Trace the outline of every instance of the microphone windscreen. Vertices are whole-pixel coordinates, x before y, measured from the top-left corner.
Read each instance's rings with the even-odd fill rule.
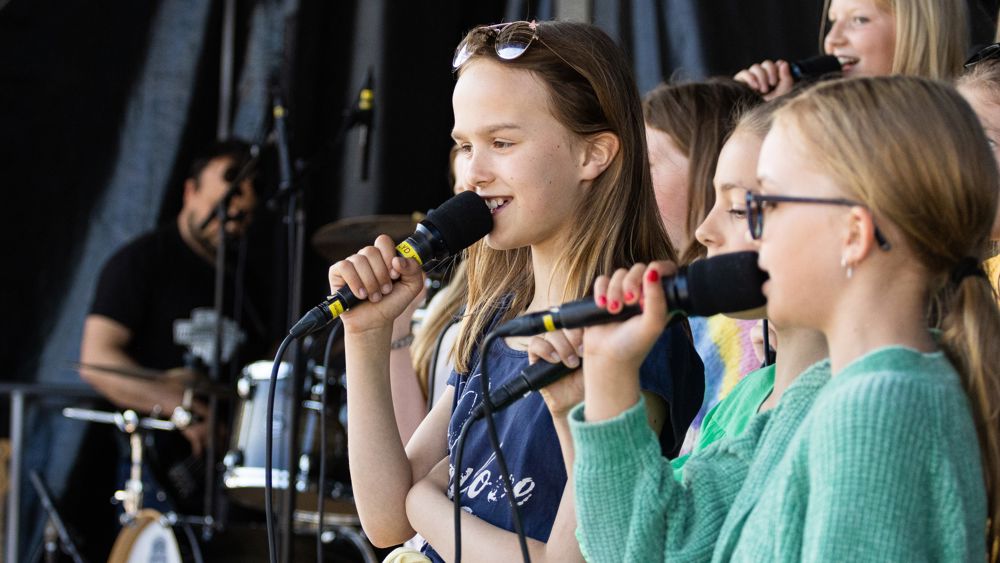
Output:
[[[821,55],[790,63],[790,69],[794,78],[798,80],[801,79],[816,78],[834,72],[838,72],[842,70],[842,66],[838,58],[833,55]]]
[[[454,254],[468,247],[485,236],[492,230],[493,224],[492,215],[487,204],[479,195],[472,191],[464,191],[451,198],[430,212],[422,222],[431,225],[440,233],[442,241],[450,254]]]
[[[685,312],[690,316],[709,316],[721,313],[733,313],[755,309],[766,304],[766,299],[762,292],[762,286],[769,276],[757,266],[757,253],[752,251],[723,254],[710,258],[693,262],[687,269],[689,300],[691,310]]]

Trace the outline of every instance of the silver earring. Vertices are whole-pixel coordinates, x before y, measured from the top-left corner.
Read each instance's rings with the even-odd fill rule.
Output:
[[[853,274],[853,266],[848,266],[847,269],[847,279],[851,279]]]

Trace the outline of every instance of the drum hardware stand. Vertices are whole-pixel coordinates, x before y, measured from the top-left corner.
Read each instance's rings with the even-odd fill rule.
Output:
[[[186,421],[182,426],[173,421],[147,417],[141,417],[134,411],[129,409],[122,412],[109,412],[78,408],[68,407],[62,410],[64,416],[73,419],[114,425],[129,436],[131,468],[129,478],[126,482],[123,490],[116,491],[112,499],[123,504],[124,512],[120,520],[123,527],[127,527],[136,522],[141,513],[144,488],[142,481],[142,471],[143,449],[141,429],[171,431],[185,428],[193,419],[190,412],[182,407],[176,408],[171,418]],[[181,523],[188,534],[195,559],[201,561],[200,549],[188,526],[194,524],[201,525],[205,529],[215,529],[215,518],[210,514],[200,517],[181,516],[172,511],[160,516],[160,523],[166,527]],[[185,397],[189,397],[190,390],[185,390]]]
[[[114,500],[123,504],[124,512],[121,518],[122,526],[133,522],[142,508],[143,487],[142,480],[142,468],[143,452],[141,428],[170,431],[179,428],[174,422],[152,418],[140,418],[135,411],[129,410],[119,413],[69,407],[63,409],[63,414],[67,418],[114,425],[129,436],[131,468],[129,478],[126,482],[123,490],[116,491],[113,496]]]
[[[46,529],[45,550],[47,560],[55,561],[57,553],[60,549],[71,557],[75,563],[84,563],[85,561],[79,553],[75,544],[59,513],[54,504],[51,494],[42,477],[36,470],[30,470],[29,475],[30,480],[38,495],[44,508],[49,515],[49,519]],[[53,527],[57,535],[53,538],[49,538],[49,527]]]

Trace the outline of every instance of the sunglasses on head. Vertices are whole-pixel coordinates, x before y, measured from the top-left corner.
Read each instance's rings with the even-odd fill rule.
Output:
[[[964,64],[964,68],[968,69],[981,62],[1000,58],[1000,43],[995,43],[980,50],[969,58]]]
[[[452,68],[456,71],[476,52],[480,45],[488,41],[492,41],[494,49],[498,57],[508,61],[516,59],[525,53],[529,47],[536,39],[572,68],[576,68],[545,43],[538,33],[538,22],[534,21],[520,21],[482,26],[473,29],[457,47],[452,62]]]

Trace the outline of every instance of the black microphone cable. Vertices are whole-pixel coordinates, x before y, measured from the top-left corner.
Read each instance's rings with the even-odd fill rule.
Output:
[[[517,534],[523,562],[530,563],[530,557],[522,524],[519,507],[516,502],[510,480],[510,474],[501,447],[493,416],[493,407],[489,392],[488,355],[490,349],[499,336],[492,331],[486,336],[481,345],[479,363],[481,374],[481,390],[488,432],[501,474],[501,478],[512,512],[514,527]],[[455,563],[461,563],[461,505],[460,496],[461,464],[466,434],[475,418],[470,415],[461,429],[456,448],[455,468],[453,478],[453,495],[455,538]]]
[[[770,347],[769,340],[769,324],[766,318],[762,320],[763,348],[763,352],[764,358],[762,367],[766,367],[775,363],[776,359],[776,352]]]
[[[320,420],[319,466],[317,504],[318,519],[316,540],[317,558],[318,563],[323,563],[323,544],[322,539],[324,520],[325,496],[326,492],[324,487],[326,471],[326,424],[328,389],[330,382],[330,368],[332,347],[342,327],[342,323],[334,323],[328,335],[324,353],[321,373],[323,378],[322,382]]]
[[[273,461],[272,457],[273,439],[273,422],[275,391],[281,361],[287,348],[296,338],[290,333],[283,340],[279,346],[273,362],[268,393],[266,413],[265,458],[265,502],[266,526],[270,563],[278,563],[276,536],[274,525],[274,519],[272,503],[272,493],[273,489],[272,474]],[[288,488],[291,489],[291,468],[288,468]],[[289,490],[289,494],[294,494],[294,490]]]

